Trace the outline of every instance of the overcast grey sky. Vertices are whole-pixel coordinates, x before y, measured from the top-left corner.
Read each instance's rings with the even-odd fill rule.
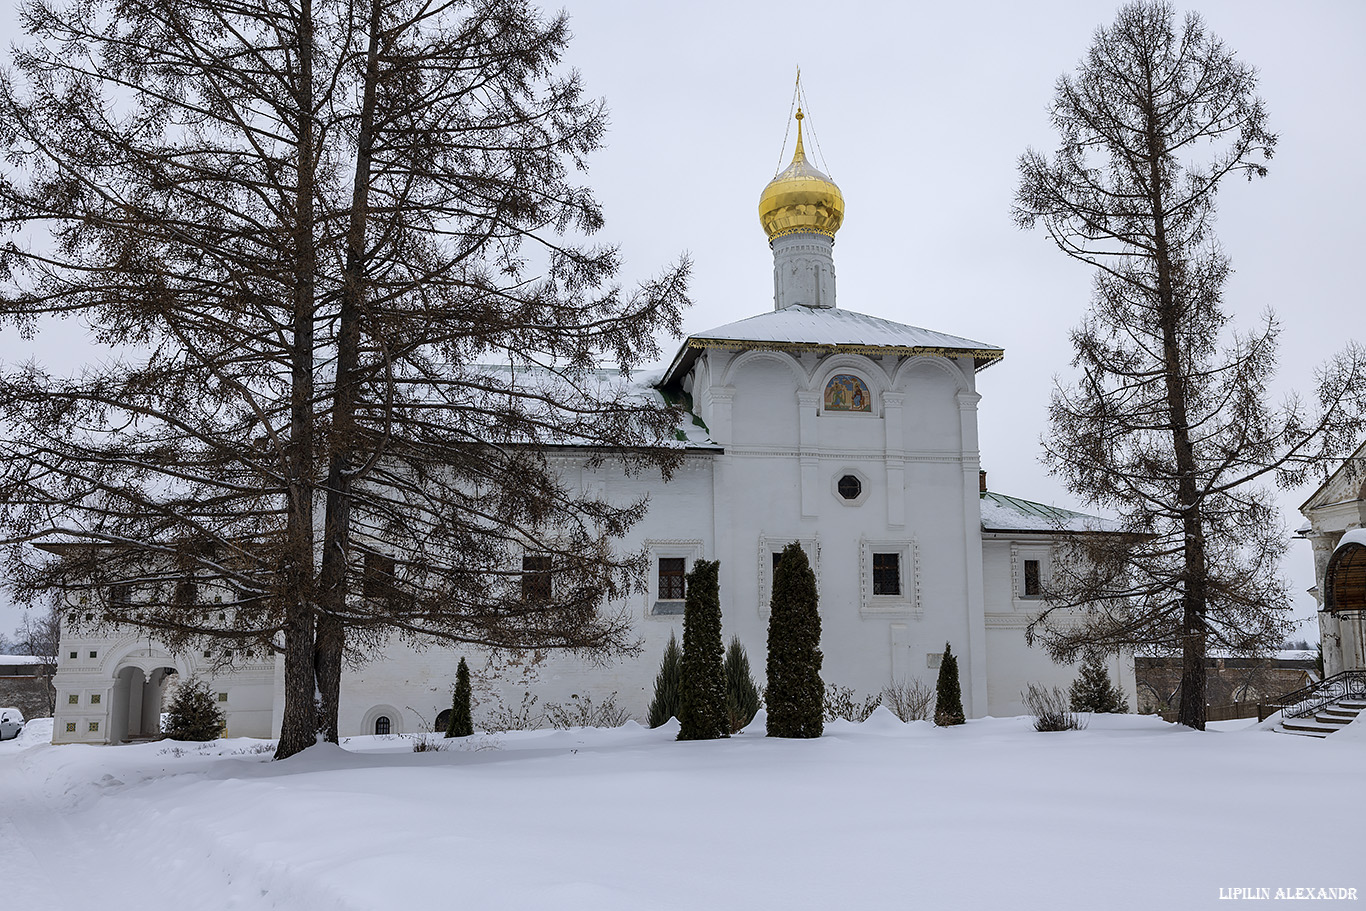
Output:
[[[1117,2],[872,3],[691,1],[677,4],[567,0],[575,37],[566,58],[612,110],[612,129],[587,178],[607,210],[603,238],[622,244],[628,282],[645,277],[685,250],[694,258],[693,308],[684,321],[687,331],[702,330],[772,308],[771,257],[756,215],[759,192],[779,167],[795,67],[799,66],[824,163],[846,196],[846,219],[835,246],[839,306],[1003,346],[1007,357],[979,376],[982,459],[994,490],[1061,505],[1078,505],[1037,462],[1053,376],[1070,376],[1067,333],[1087,309],[1092,275],[1052,247],[1041,232],[1021,233],[1009,220],[1018,157],[1027,146],[1054,149],[1046,113],[1055,81],[1084,55],[1096,27],[1112,20]],[[1205,0],[1177,7],[1196,10],[1242,59],[1256,66],[1279,145],[1266,180],[1229,182],[1222,191],[1217,232],[1235,268],[1225,299],[1239,326],[1248,327],[1269,307],[1282,318],[1280,389],[1312,390],[1314,368],[1349,338],[1363,339],[1359,277],[1366,178],[1359,163],[1366,140],[1366,3]],[[8,334],[0,340],[0,362],[37,357],[54,367],[83,358],[69,334],[31,346]],[[1284,564],[1297,593],[1314,584],[1308,545],[1297,541]],[[1297,528],[1305,489],[1281,496],[1288,528]],[[0,36],[17,41],[13,0],[0,0]],[[0,631],[10,632],[19,618],[0,604]],[[1297,613],[1312,618],[1313,598],[1300,594]]]

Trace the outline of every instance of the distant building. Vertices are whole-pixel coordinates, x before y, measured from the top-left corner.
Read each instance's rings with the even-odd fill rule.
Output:
[[[1315,653],[1301,651],[1282,651],[1272,656],[1254,657],[1206,656],[1206,701],[1209,706],[1258,705],[1306,686],[1318,679]],[[1160,713],[1172,711],[1178,707],[1182,674],[1182,658],[1145,656],[1140,654],[1134,658],[1138,699],[1136,710],[1142,713]]]
[[[26,718],[47,717],[52,713],[53,693],[52,679],[56,669],[55,663],[43,657],[20,655],[0,655],[0,706],[12,706],[20,709]]]

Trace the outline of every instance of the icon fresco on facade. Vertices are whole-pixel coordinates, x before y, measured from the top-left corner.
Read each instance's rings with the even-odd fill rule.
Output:
[[[831,411],[871,412],[871,397],[865,383],[855,375],[840,374],[832,377],[825,388],[824,397],[824,410]]]

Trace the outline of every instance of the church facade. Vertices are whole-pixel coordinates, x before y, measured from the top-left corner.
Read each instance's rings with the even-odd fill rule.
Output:
[[[1350,456],[1300,508],[1308,522],[1298,531],[1311,543],[1316,585],[1311,591],[1318,603],[1318,614],[1325,678],[1347,671],[1366,672],[1366,443]]]
[[[1025,644],[1024,628],[1038,609],[1056,536],[1102,527],[1097,519],[988,490],[979,450],[977,374],[1003,359],[1001,347],[857,313],[837,306],[833,245],[845,211],[841,192],[804,156],[799,113],[796,155],[761,196],[760,216],[775,258],[773,309],[687,338],[663,373],[642,384],[641,393],[686,402],[689,412],[678,434],[686,456],[669,481],[589,466],[589,453],[566,448],[554,457],[569,484],[624,501],[649,495],[649,511],[621,546],[649,554],[648,590],[615,607],[631,612],[642,647],[640,654],[599,667],[561,654],[484,674],[476,689],[475,726],[495,708],[514,709],[529,692],[543,705],[590,697],[598,704],[608,699],[643,721],[661,656],[671,633],[681,639],[685,575],[699,559],[719,559],[724,637],[739,636],[761,677],[776,556],[793,540],[804,548],[818,579],[822,625],[823,680],[869,695],[896,681],[934,683],[946,642],[958,657],[965,710],[970,717],[1019,714],[1028,683],[1068,686],[1077,673]],[[283,702],[283,667],[271,655],[234,655],[232,672],[213,672],[217,653],[174,654],[132,629],[124,635],[94,639],[64,638],[55,684],[58,692],[54,742],[115,742],[153,732],[170,671],[205,676],[227,712],[229,735],[268,737],[278,733]],[[397,645],[342,678],[340,734],[410,733],[432,728],[448,702],[459,654],[443,646],[419,651]],[[1135,705],[1132,655],[1111,660],[1111,673]],[[480,656],[467,655],[478,677]]]

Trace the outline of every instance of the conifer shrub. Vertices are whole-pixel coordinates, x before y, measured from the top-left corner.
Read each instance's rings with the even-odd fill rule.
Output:
[[[1084,723],[1069,710],[1066,696],[1059,687],[1046,688],[1031,682],[1021,696],[1027,709],[1035,718],[1034,726],[1036,731],[1049,732],[1079,730],[1085,727]]]
[[[675,636],[671,631],[670,639],[666,647],[655,683],[654,696],[648,710],[648,724],[650,728],[660,727],[678,714],[678,704],[681,675],[681,660],[682,654]]]
[[[936,689],[936,700],[934,718],[934,723],[939,726],[948,726],[965,724],[965,715],[963,709],[960,682],[956,657],[952,654],[950,645],[947,641],[940,665]]]
[[[216,700],[205,682],[192,676],[178,685],[167,712],[164,733],[167,738],[173,740],[206,742],[220,737],[226,729],[226,719]]]
[[[761,699],[757,683],[753,678],[747,653],[738,637],[733,637],[726,652],[723,669],[725,677],[727,714],[731,733],[738,733],[753,720],[760,706]]]
[[[730,729],[726,699],[718,576],[719,562],[698,560],[687,576],[678,711],[680,726],[678,740],[699,740],[729,737]]]
[[[1069,689],[1070,707],[1073,712],[1126,713],[1130,710],[1122,690],[1111,683],[1103,655],[1091,649],[1085,656],[1079,675]]]
[[[471,710],[471,686],[469,670],[465,658],[459,660],[456,683],[453,692],[452,708],[445,734],[446,738],[470,736],[474,733]]]
[[[768,737],[817,738],[823,733],[824,688],[820,675],[822,654],[819,648],[820,626],[816,580],[805,553],[796,541],[784,549],[774,575],[768,636],[766,707]]]

